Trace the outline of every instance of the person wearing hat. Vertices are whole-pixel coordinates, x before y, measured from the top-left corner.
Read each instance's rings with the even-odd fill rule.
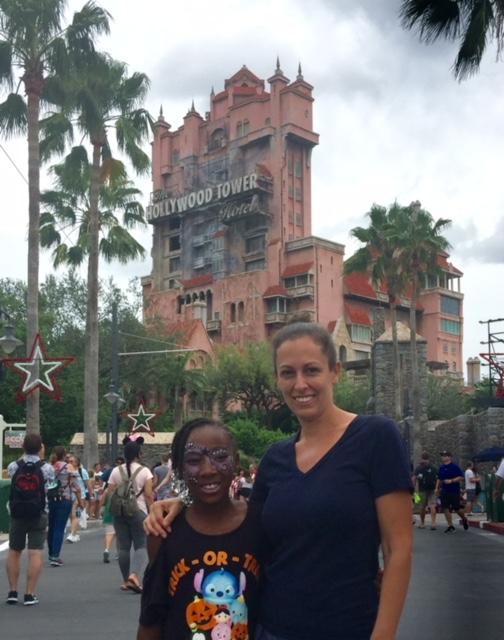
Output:
[[[439,453],[443,462],[439,469],[436,487],[436,495],[440,496],[442,509],[443,509],[448,526],[444,533],[451,533],[455,531],[452,518],[452,511],[456,512],[461,518],[464,529],[468,529],[468,522],[460,503],[460,484],[464,479],[464,473],[460,467],[452,462],[452,453],[446,450]]]
[[[116,534],[119,559],[119,565],[123,579],[122,590],[138,593],[142,592],[141,580],[148,561],[146,545],[146,537],[143,527],[143,522],[153,501],[152,474],[149,468],[141,464],[141,448],[144,441],[142,436],[134,438],[127,436],[124,441],[124,455],[125,463],[117,466],[112,470],[108,483],[108,495],[112,496],[118,487],[127,481],[131,482],[136,500],[136,509],[134,515],[114,515],[113,522]],[[132,546],[134,551],[130,563],[130,554]]]

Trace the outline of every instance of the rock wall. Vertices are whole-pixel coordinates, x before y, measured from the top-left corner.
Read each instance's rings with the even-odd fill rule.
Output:
[[[440,450],[449,450],[453,455],[455,460],[462,464],[464,464],[480,451],[493,446],[502,446],[504,442],[504,408],[495,407],[474,415],[462,415],[445,422],[428,422],[422,434],[422,444],[425,450],[429,452],[434,460],[438,459]]]

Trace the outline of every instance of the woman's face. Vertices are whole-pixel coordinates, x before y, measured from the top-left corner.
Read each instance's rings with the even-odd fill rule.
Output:
[[[320,346],[313,341],[308,335],[292,340],[288,340],[281,344],[276,353],[277,384],[287,405],[299,419],[308,421],[318,418],[333,405],[333,386],[337,381],[339,373],[339,366],[334,370],[330,369],[327,357],[323,353]]]

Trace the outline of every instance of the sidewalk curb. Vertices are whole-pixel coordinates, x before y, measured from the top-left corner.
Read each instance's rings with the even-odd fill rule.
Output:
[[[469,527],[479,528],[500,535],[504,535],[504,522],[495,522],[483,520],[472,520],[468,519]]]

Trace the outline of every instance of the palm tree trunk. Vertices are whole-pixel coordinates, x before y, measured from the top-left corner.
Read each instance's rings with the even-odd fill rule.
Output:
[[[87,304],[85,357],[84,392],[84,466],[90,467],[99,461],[98,452],[98,404],[99,368],[98,296],[99,236],[100,223],[99,216],[99,205],[101,144],[93,143],[93,161],[91,175],[89,221],[89,249],[87,283],[88,289]]]
[[[419,406],[419,391],[418,368],[418,359],[416,337],[416,310],[418,294],[418,287],[416,282],[413,282],[413,289],[411,298],[410,315],[410,322],[411,374],[411,408],[413,416],[413,445],[412,449],[413,457],[413,461],[419,462],[421,453],[421,426]]]
[[[40,94],[32,90],[27,85],[28,119],[28,181],[29,203],[28,248],[27,281],[27,356],[29,356],[36,336],[39,330],[38,304],[39,282],[39,243],[40,195],[40,163],[39,140],[39,126]],[[39,390],[37,389],[27,397],[26,404],[27,433],[40,433],[40,421]]]
[[[392,330],[393,352],[393,374],[394,396],[394,418],[399,421],[402,417],[402,393],[401,374],[397,328],[397,320],[396,305],[395,301],[390,301]]]

